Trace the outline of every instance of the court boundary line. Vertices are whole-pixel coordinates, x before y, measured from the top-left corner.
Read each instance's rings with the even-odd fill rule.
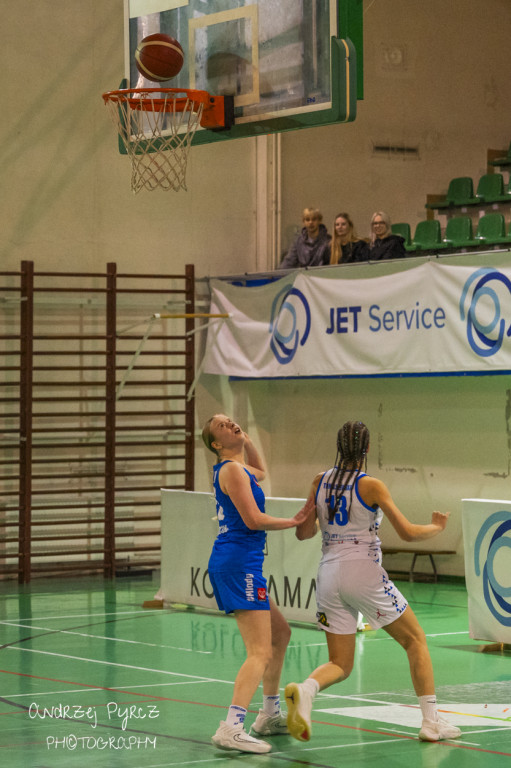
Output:
[[[64,634],[75,635],[81,637],[98,639],[116,642],[121,642],[137,645],[187,652],[211,655],[213,651],[202,651],[189,648],[184,648],[173,646],[151,643],[123,638],[118,638],[98,635],[87,633],[82,633],[71,630],[55,629],[33,625],[19,624],[12,621],[0,621],[0,625],[39,630],[54,634]],[[13,642],[20,642],[19,638],[18,640]],[[8,643],[5,646],[12,645]]]
[[[233,681],[210,678],[204,675],[200,676],[192,675],[184,673],[125,664],[103,660],[94,659],[66,654],[36,649],[22,648],[15,646],[6,646],[6,650],[8,650],[45,655],[78,661],[106,666],[117,667],[145,672],[151,672],[159,674],[190,678],[195,680],[208,681],[232,685]]]
[[[358,732],[378,734],[384,736],[393,736],[393,741],[398,741],[402,739],[416,741],[417,737],[413,735],[403,735],[372,729],[341,723],[335,723],[316,720],[312,720],[313,724],[342,728],[346,730],[354,730]],[[491,750],[480,747],[461,744],[451,741],[444,741],[432,742],[438,746],[448,747],[511,757],[511,752],[503,752],[495,750]],[[219,708],[225,708],[224,705],[213,705],[200,702],[176,700],[165,697],[151,696],[124,690],[120,691],[116,690],[118,692],[150,698],[157,701],[167,701]],[[152,736],[160,736],[165,739],[184,741],[191,743],[205,744],[203,742],[185,737],[178,737],[165,734],[157,734],[151,733]],[[55,679],[4,670],[0,670],[0,673],[3,672],[20,676],[53,681],[55,682]],[[113,691],[111,688],[94,686],[86,683],[78,683],[78,685],[89,688]],[[281,757],[277,759],[299,762],[304,762],[291,757]],[[22,705],[12,702],[7,702],[19,709],[28,709]],[[130,732],[147,734],[147,732],[130,729]],[[333,766],[323,766],[319,768],[336,768]],[[319,766],[319,764],[306,763],[310,766]],[[271,757],[278,757],[278,753],[273,753]],[[322,748],[319,744],[315,749],[319,750]],[[69,684],[71,681],[63,681]],[[251,714],[256,712],[249,710]]]

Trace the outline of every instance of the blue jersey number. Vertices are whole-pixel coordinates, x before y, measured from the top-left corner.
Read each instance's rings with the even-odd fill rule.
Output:
[[[335,525],[343,526],[347,525],[348,521],[347,501],[345,496],[342,495],[338,511],[336,513],[333,520],[329,520],[329,525]]]

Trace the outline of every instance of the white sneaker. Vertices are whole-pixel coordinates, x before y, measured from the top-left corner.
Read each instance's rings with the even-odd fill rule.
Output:
[[[256,739],[251,736],[245,731],[243,727],[234,727],[228,725],[222,720],[219,727],[211,740],[214,745],[221,749],[228,750],[234,750],[242,752],[258,753],[260,754],[269,752],[271,749],[271,744],[262,740]]]
[[[423,719],[421,729],[419,733],[419,739],[423,741],[434,742],[441,740],[458,738],[461,734],[461,730],[457,727],[452,725],[445,720],[439,717],[438,721]]]
[[[313,700],[313,696],[304,688],[303,684],[289,683],[285,688],[285,697],[288,709],[287,724],[289,732],[294,738],[300,741],[306,741],[310,740],[311,734],[311,713]]]
[[[252,726],[251,731],[259,735],[265,736],[285,734],[289,733],[286,720],[286,713],[281,713],[275,716],[271,716],[260,709],[255,721]]]

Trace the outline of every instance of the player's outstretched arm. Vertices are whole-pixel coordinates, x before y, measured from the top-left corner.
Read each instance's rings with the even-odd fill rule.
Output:
[[[221,470],[221,485],[223,490],[231,499],[246,526],[251,530],[283,530],[296,527],[305,519],[306,513],[304,509],[300,510],[293,518],[280,518],[261,513],[254,499],[249,477],[242,466],[236,462],[228,462]]]
[[[411,523],[399,509],[394,502],[388,489],[383,482],[375,478],[362,477],[359,484],[359,490],[365,503],[371,506],[377,504],[388,519],[402,540],[409,542],[432,538],[445,529],[447,522],[450,513],[444,513],[437,511],[433,511],[431,522],[424,525]]]

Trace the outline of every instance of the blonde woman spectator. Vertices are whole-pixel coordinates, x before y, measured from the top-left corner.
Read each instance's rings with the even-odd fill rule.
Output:
[[[291,246],[287,254],[283,259],[279,268],[283,269],[308,267],[325,265],[329,263],[330,255],[330,244],[331,238],[322,222],[323,216],[317,208],[309,207],[303,210],[302,218],[303,228]]]
[[[343,212],[337,215],[334,222],[334,231],[332,240],[331,251],[330,264],[349,263],[363,261],[367,261],[369,257],[369,247],[366,241],[358,237],[355,231],[354,225],[352,220],[348,213]]]
[[[371,235],[369,255],[369,260],[395,259],[407,256],[404,244],[404,238],[398,235],[392,233],[390,217],[384,211],[379,211],[373,214],[371,221]]]

